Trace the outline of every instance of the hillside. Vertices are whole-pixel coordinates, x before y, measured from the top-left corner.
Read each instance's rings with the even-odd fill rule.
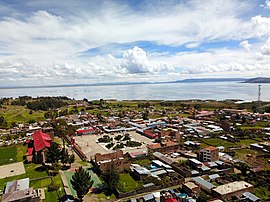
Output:
[[[245,83],[270,83],[270,78],[264,77],[259,77],[255,78],[249,79],[245,81],[243,82]]]

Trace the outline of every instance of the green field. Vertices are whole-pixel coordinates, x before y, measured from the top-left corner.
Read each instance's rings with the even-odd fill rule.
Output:
[[[32,120],[38,121],[45,120],[43,111],[37,111],[36,113],[34,110],[32,114],[29,114],[30,110],[23,106],[7,105],[5,105],[5,108],[1,108],[0,111],[0,116],[3,116],[8,123],[16,122],[17,123],[24,123],[29,121]]]
[[[0,166],[3,165],[18,162],[23,161],[23,156],[25,155],[26,151],[26,147],[22,145],[11,145],[13,146],[0,147],[0,157],[1,155],[0,162]]]
[[[121,175],[120,173],[120,178],[119,183],[120,187],[124,190],[120,190],[124,192],[129,192],[141,187],[141,184],[136,181],[127,173],[122,173]]]
[[[254,194],[262,199],[264,199],[264,200],[269,198],[270,196],[270,191],[266,188],[268,187],[255,187],[253,194],[254,192]]]
[[[259,154],[258,151],[250,149],[242,149],[238,150],[235,150],[235,156],[240,159],[244,159],[243,160],[247,159],[247,155],[250,154],[254,156],[258,155]]]
[[[246,147],[253,143],[257,143],[258,141],[250,139],[246,139],[242,140],[239,142],[230,142],[222,139],[216,138],[210,138],[208,139],[204,139],[203,142],[204,143],[208,145],[216,146],[233,147],[246,146]]]
[[[0,147],[0,157],[1,155],[0,161],[0,165],[3,165],[17,162],[17,150],[16,146],[10,146],[6,147]]]

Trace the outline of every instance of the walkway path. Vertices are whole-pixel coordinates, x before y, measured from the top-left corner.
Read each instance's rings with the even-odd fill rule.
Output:
[[[66,195],[72,195],[71,191],[69,187],[68,182],[65,175],[63,171],[60,170],[59,172],[62,182],[64,186],[64,188]]]

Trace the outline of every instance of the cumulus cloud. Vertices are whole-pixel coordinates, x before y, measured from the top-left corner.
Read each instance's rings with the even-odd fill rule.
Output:
[[[266,0],[265,3],[265,8],[266,8],[270,9],[270,0]]]
[[[240,47],[244,48],[247,52],[251,50],[250,49],[251,46],[247,40],[244,40],[246,41],[242,41],[239,45],[241,46]]]
[[[233,0],[220,1],[212,0],[176,1],[147,1],[135,8],[127,1],[120,2],[116,1],[94,1],[88,2],[77,0],[69,0],[66,5],[55,1],[44,2],[29,0],[26,5],[22,4],[9,6],[0,2],[0,32],[0,71],[2,83],[23,81],[28,81],[34,84],[41,83],[45,81],[58,83],[108,81],[119,78],[128,79],[151,78],[154,73],[156,80],[164,79],[166,75],[176,73],[202,73],[240,71],[254,71],[258,68],[265,69],[269,53],[270,18],[259,15],[251,19],[247,18],[252,10],[257,8],[257,4],[252,1],[241,0],[237,1]],[[90,55],[82,57],[80,53],[100,47],[107,47],[111,44],[135,44],[139,41],[145,41],[165,47],[175,47],[184,45],[188,48],[203,51],[199,52],[193,50],[189,52],[168,52],[160,50],[152,50],[136,47],[126,50],[125,46],[117,50],[109,50],[106,55]],[[239,45],[244,48],[246,52],[242,49],[208,48],[203,49],[204,44],[224,41],[242,41]],[[259,42],[252,42],[252,51],[248,40],[257,37]],[[269,0],[264,3],[268,5]],[[202,49],[198,48],[202,44]]]
[[[147,56],[146,52],[142,49],[136,46],[132,49],[130,49],[124,52],[123,55],[123,60],[121,64],[122,67],[127,70],[127,72],[132,74],[139,73],[158,73],[162,71],[170,71],[173,69],[168,64],[155,62],[151,62],[147,57]]]
[[[110,54],[103,56],[97,56],[84,59],[83,61],[79,60],[74,60],[70,62],[59,63],[53,63],[47,66],[35,65],[28,60],[18,59],[11,61],[0,59],[0,72],[1,76],[0,81],[17,81],[18,84],[25,79],[30,82],[37,82],[40,84],[44,84],[43,82],[57,83],[61,82],[65,83],[66,81],[74,83],[79,83],[91,80],[92,82],[105,81],[104,79],[114,79],[126,77],[129,79],[135,78],[137,74],[144,74],[149,76],[154,74],[158,74],[161,72],[166,72],[174,70],[170,65],[163,62],[159,62],[153,61],[147,57],[146,51],[136,46],[135,47],[124,51],[122,57],[115,57]],[[129,77],[128,75],[133,75],[133,77]]]
[[[262,15],[258,15],[256,16],[255,16],[251,18],[251,22],[253,26],[255,33],[258,37],[264,36],[268,36],[270,33],[270,18],[261,16]]]
[[[229,63],[222,63],[214,65],[207,65],[199,67],[190,67],[185,69],[184,72],[184,73],[195,74],[204,73],[223,72],[228,72],[232,71],[243,72],[257,70],[261,70],[263,69],[268,70],[268,68],[266,67],[264,67],[259,64],[243,64],[235,62],[231,62]]]
[[[269,37],[265,44],[261,47],[261,51],[262,55],[265,55],[270,56],[270,37]]]

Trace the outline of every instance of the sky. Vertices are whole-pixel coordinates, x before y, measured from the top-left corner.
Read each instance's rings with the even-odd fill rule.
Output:
[[[0,0],[0,86],[50,85],[61,84],[84,84],[112,82],[169,81],[191,78],[218,78],[229,77],[233,78],[270,77],[270,0],[157,0],[153,1],[131,0],[104,1],[100,0],[64,0],[60,1],[50,0],[24,0]]]

